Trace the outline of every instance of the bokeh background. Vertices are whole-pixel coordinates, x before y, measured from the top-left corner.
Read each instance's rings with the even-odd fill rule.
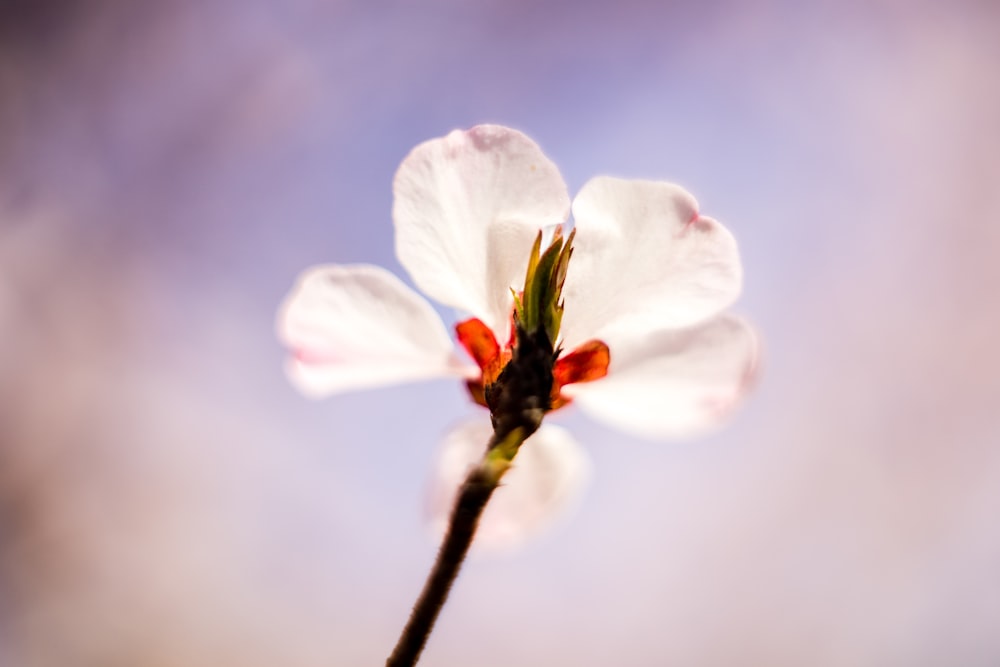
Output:
[[[9,667],[378,666],[394,642],[437,549],[422,524],[428,474],[440,436],[474,410],[455,382],[438,382],[309,402],[288,386],[274,332],[274,311],[300,270],[314,263],[366,261],[403,273],[391,250],[391,178],[403,155],[422,140],[485,121],[512,125],[535,137],[575,190],[595,174],[668,179],[684,184],[741,242],[747,286],[736,310],[758,324],[766,348],[758,390],[725,430],[687,443],[637,441],[572,413],[560,415],[594,459],[594,480],[574,515],[514,553],[477,555],[468,563],[424,657],[427,665],[983,666],[1000,664],[1000,11],[994,2],[859,1],[639,2],[321,2],[317,0],[5,0],[0,3],[0,666]]]

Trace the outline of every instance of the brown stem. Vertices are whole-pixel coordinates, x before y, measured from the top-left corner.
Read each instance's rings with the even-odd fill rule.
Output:
[[[411,667],[416,664],[459,571],[470,546],[481,515],[499,480],[498,476],[488,474],[483,466],[477,466],[469,474],[462,486],[451,517],[449,528],[438,554],[437,559],[394,650],[386,662],[386,667]]]
[[[523,443],[539,428],[544,414],[549,409],[553,380],[552,370],[557,354],[545,330],[529,332],[517,326],[517,343],[510,361],[493,384],[485,387],[485,397],[490,409],[494,432],[482,461],[469,473],[460,489],[447,532],[434,565],[396,646],[386,663],[386,667],[411,667],[416,664],[468,551],[484,508]]]

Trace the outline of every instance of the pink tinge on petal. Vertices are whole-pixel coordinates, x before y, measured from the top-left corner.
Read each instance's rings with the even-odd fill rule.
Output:
[[[596,336],[616,350],[619,341],[647,332],[693,326],[719,314],[737,298],[742,285],[742,270],[734,238],[720,223],[700,214],[697,202],[685,189],[669,183],[597,177],[586,184],[573,203],[576,233],[575,252],[568,272],[564,294],[566,308],[561,328],[566,345],[571,347]]]
[[[304,273],[283,304],[278,317],[278,335],[290,350],[291,358],[287,366],[292,383],[309,397],[320,397],[340,392],[465,373],[465,369],[455,363],[451,339],[436,312],[429,303],[386,270],[370,265],[329,266],[312,268]]]
[[[304,364],[313,365],[333,364],[343,362],[344,358],[327,351],[321,352],[316,350],[302,349],[294,349],[292,353],[293,358],[300,363]]]
[[[740,392],[733,391],[706,396],[699,400],[697,408],[701,412],[710,420],[720,420],[726,417],[732,410],[742,395]]]

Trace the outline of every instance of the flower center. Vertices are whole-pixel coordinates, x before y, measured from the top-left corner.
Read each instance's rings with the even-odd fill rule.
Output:
[[[538,410],[540,415],[568,404],[571,400],[562,394],[562,387],[573,383],[595,381],[606,376],[610,359],[609,347],[600,340],[587,341],[565,355],[556,343],[564,309],[562,294],[572,250],[573,233],[564,243],[561,230],[557,230],[552,242],[544,253],[540,253],[541,233],[537,237],[531,252],[523,292],[514,294],[514,306],[511,317],[512,330],[510,340],[502,348],[491,329],[475,317],[456,325],[457,339],[481,369],[480,377],[466,382],[473,401],[490,409],[495,426],[512,412]]]

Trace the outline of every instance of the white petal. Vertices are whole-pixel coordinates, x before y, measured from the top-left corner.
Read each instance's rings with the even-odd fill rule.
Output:
[[[562,326],[567,349],[596,336],[614,348],[615,339],[637,332],[686,327],[716,315],[733,302],[741,289],[742,273],[735,240],[720,223],[698,214],[697,201],[681,187],[669,183],[597,177],[586,184],[572,204],[577,233],[565,289],[566,308]]]
[[[396,227],[396,254],[418,287],[434,299],[479,317],[498,334],[499,341],[507,338],[511,305],[510,287],[522,288],[528,257],[535,236],[540,228],[565,221],[569,212],[569,195],[557,168],[531,139],[516,130],[494,125],[483,125],[420,144],[404,159],[395,177],[393,217]]]
[[[485,510],[473,544],[486,549],[510,548],[541,532],[574,506],[590,477],[592,463],[566,429],[546,424],[524,443],[498,489],[494,493]],[[431,527],[439,537],[444,535],[458,490],[470,468],[481,460],[492,431],[487,417],[472,420],[461,425],[449,433],[442,446],[432,482],[429,509]]]
[[[278,318],[278,336],[293,351],[287,367],[290,379],[304,394],[316,398],[340,392],[462,373],[453,356],[453,344],[442,322],[431,305],[392,274],[379,267],[368,265],[330,265],[311,268],[303,273],[282,306]]]
[[[598,381],[565,386],[562,391],[591,416],[635,435],[653,438],[690,435],[721,423],[737,405],[752,384],[758,361],[758,342],[753,330],[741,319],[727,315],[689,329],[653,334],[631,346],[625,344],[612,350],[608,376]]]

